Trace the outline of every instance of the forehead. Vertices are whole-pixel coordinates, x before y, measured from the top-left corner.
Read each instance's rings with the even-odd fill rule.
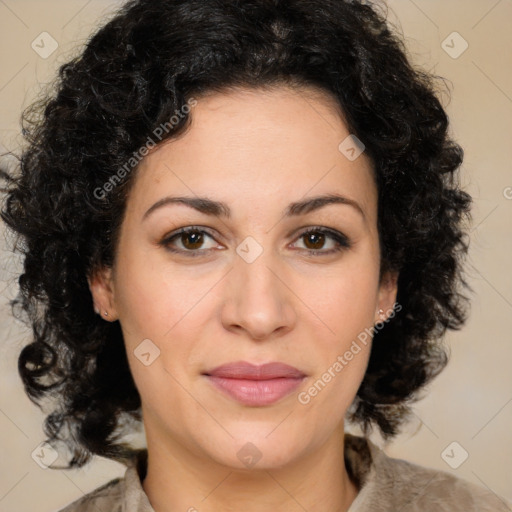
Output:
[[[264,208],[279,201],[288,203],[291,194],[295,200],[304,196],[338,192],[358,200],[370,213],[376,201],[376,193],[371,162],[364,152],[354,160],[349,159],[343,150],[351,136],[336,100],[318,89],[294,89],[283,86],[268,90],[240,89],[198,97],[197,103],[191,110],[191,125],[185,133],[158,146],[141,162],[132,191],[131,205],[139,209],[148,207],[167,193],[175,193],[202,196],[206,194],[230,204],[259,204]]]

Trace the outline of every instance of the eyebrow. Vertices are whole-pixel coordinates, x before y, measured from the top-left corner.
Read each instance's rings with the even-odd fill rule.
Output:
[[[225,203],[209,199],[205,197],[168,196],[159,200],[150,207],[144,214],[142,220],[144,220],[152,213],[156,210],[162,207],[173,204],[182,204],[207,215],[229,219],[231,216],[231,211],[228,205]],[[347,205],[352,207],[361,214],[364,220],[366,220],[365,214],[361,206],[354,200],[338,194],[326,194],[307,198],[290,204],[284,212],[284,216],[289,217],[303,215],[319,209],[331,204]]]

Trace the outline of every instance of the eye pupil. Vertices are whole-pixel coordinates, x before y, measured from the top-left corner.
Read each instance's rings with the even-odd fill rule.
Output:
[[[322,247],[325,241],[325,235],[321,233],[309,233],[305,235],[306,239],[305,245],[310,249],[318,249]],[[311,248],[310,243],[313,245]]]
[[[203,241],[203,234],[198,231],[190,231],[192,232],[182,233],[182,238],[181,240],[184,246],[188,249],[197,249],[202,245]],[[191,244],[188,243],[189,240],[192,240]]]

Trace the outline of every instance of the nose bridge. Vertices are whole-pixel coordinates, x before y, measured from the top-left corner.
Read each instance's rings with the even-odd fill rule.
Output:
[[[294,319],[293,309],[287,289],[277,276],[280,272],[279,258],[271,248],[265,248],[252,237],[248,237],[236,248],[237,256],[234,261],[234,266],[228,277],[229,281],[227,302],[223,318],[227,328],[236,326],[243,328],[254,338],[264,338],[279,328],[290,327]]]
[[[275,273],[271,269],[278,266],[277,260],[274,256],[271,248],[257,247],[254,242],[246,241],[239,245],[237,249],[238,258],[236,259],[235,270],[240,276],[241,279],[242,291],[245,287],[247,299],[255,298],[262,294],[269,295],[273,295],[277,293],[276,284],[277,286]]]

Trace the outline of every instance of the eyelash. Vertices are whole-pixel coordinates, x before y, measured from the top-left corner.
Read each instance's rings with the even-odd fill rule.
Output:
[[[314,256],[328,255],[343,251],[343,250],[350,249],[352,245],[349,239],[341,233],[331,229],[320,227],[312,227],[302,232],[297,238],[297,240],[312,233],[325,235],[334,240],[337,244],[336,248],[325,251],[320,250],[304,249],[309,255]],[[182,250],[169,247],[173,240],[184,234],[197,232],[208,235],[211,238],[215,239],[208,231],[195,226],[191,226],[181,229],[177,232],[171,234],[158,243],[170,252],[184,255],[187,257],[197,257],[205,254],[204,253],[213,249]]]

